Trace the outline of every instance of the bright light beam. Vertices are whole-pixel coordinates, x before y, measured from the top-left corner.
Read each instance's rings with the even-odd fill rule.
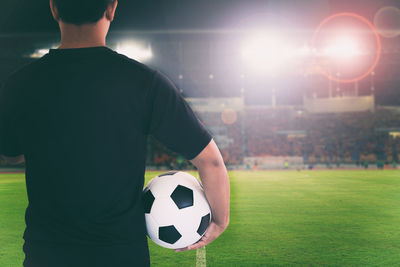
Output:
[[[292,56],[293,52],[284,40],[279,36],[272,34],[258,34],[248,40],[245,44],[242,51],[242,56],[246,63],[248,67],[257,73],[268,74],[275,75],[279,69],[281,69],[285,64]]]
[[[327,46],[323,51],[324,56],[326,56],[343,61],[344,60],[350,60],[357,56],[361,54],[361,50],[359,45],[357,41],[353,38],[345,36],[344,36],[331,41],[330,44],[332,45]]]
[[[119,53],[127,56],[133,59],[143,63],[149,60],[153,57],[153,53],[151,48],[150,45],[146,46],[141,45],[137,43],[131,42],[122,42],[117,45],[116,50]]]

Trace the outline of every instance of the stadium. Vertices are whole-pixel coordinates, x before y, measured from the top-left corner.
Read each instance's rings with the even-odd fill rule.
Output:
[[[400,172],[398,168],[400,153],[400,8],[398,1],[378,0],[232,1],[149,1],[139,6],[120,0],[121,12],[108,36],[107,47],[164,73],[172,80],[217,144],[229,172],[231,191],[231,215],[229,227],[220,237],[204,249],[180,253],[164,249],[149,241],[151,266],[400,266]],[[59,35],[45,0],[36,5],[27,1],[18,1],[18,5],[10,0],[5,4],[8,15],[0,21],[0,80],[4,81],[15,70],[42,57],[59,44]],[[21,266],[23,260],[22,237],[27,201],[25,183],[25,163],[10,164],[2,158],[0,162],[0,266]],[[147,141],[145,185],[151,178],[168,170],[183,170],[199,177],[192,164],[150,135]],[[37,10],[37,17],[28,10]]]

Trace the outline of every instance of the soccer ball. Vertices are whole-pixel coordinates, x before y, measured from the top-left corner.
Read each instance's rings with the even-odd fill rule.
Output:
[[[201,182],[190,174],[183,172],[168,172],[157,176],[148,183],[143,192],[143,204],[146,222],[147,234],[154,242],[163,247],[173,249],[184,248],[197,242],[204,234],[211,221],[211,211],[202,186]]]

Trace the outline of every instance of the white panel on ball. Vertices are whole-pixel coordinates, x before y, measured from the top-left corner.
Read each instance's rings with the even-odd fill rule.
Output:
[[[147,231],[147,235],[154,241],[154,240],[158,240],[158,230],[157,232],[158,226],[159,224],[155,221],[151,214],[145,214],[146,226]]]
[[[195,243],[201,239],[201,236],[196,233],[194,235],[193,232],[184,232],[183,234],[182,232],[182,237],[174,244],[174,248],[184,248],[190,245]]]
[[[151,211],[151,214],[156,221],[158,222],[159,226],[166,226],[171,225],[171,219],[175,220],[174,216],[172,215],[179,214],[179,210],[177,206],[175,204],[170,197],[165,197],[157,198],[157,195]]]
[[[202,216],[198,211],[196,205],[196,208],[193,207],[187,208],[180,210],[179,215],[175,223],[175,227],[181,232],[196,232],[200,223]]]
[[[160,197],[169,197],[172,193],[173,191],[176,187],[176,182],[173,180],[171,180],[173,176],[165,176],[161,177],[157,177],[153,178],[150,182],[151,183],[149,187],[150,187],[153,194],[156,199]]]
[[[202,214],[202,216],[207,215],[209,212],[210,214],[210,207],[206,197],[203,191],[194,191],[194,201],[196,204],[196,209],[197,209],[199,214]]]

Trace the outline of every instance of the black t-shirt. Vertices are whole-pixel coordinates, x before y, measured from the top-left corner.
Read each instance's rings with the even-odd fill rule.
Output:
[[[86,266],[97,255],[98,264],[92,266],[123,266],[148,265],[149,260],[141,195],[144,183],[146,143],[147,135],[152,135],[172,150],[178,152],[188,159],[192,159],[200,153],[211,140],[211,136],[179,93],[173,83],[161,73],[104,47],[50,50],[48,54],[11,75],[1,90],[0,105],[0,154],[11,156],[24,154],[26,162],[26,182],[29,204],[26,211],[26,229],[24,235],[25,266]]]

